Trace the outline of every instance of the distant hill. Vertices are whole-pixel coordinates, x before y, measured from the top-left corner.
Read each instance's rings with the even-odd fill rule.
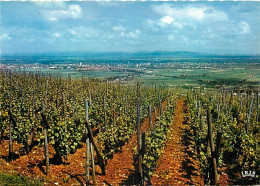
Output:
[[[220,57],[227,58],[232,57],[232,58],[236,57],[241,58],[259,58],[260,56],[246,55],[226,55],[218,54],[204,53],[185,51],[155,51],[149,52],[145,51],[141,52],[90,52],[78,51],[76,52],[50,52],[46,53],[30,54],[14,54],[2,55],[2,57],[7,56],[21,56],[42,57],[79,57],[100,58],[158,58],[156,57],[164,58],[162,57],[169,58],[202,58],[204,57],[209,58],[213,57],[218,58],[222,58]]]
[[[167,57],[184,58],[188,58],[207,57],[255,57],[252,55],[226,55],[216,54],[204,53],[185,51],[155,51],[149,52],[143,51],[145,52],[71,52],[51,53],[46,53],[41,55],[50,56],[64,56],[83,57],[105,57],[120,58],[129,57],[133,58],[138,57],[148,57],[152,58],[161,57]]]

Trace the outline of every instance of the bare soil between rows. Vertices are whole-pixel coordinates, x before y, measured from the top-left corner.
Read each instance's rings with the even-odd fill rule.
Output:
[[[167,141],[165,145],[164,153],[160,156],[157,167],[151,179],[152,186],[153,185],[203,185],[203,178],[201,177],[199,163],[198,159],[196,157],[194,146],[194,142],[192,138],[192,133],[191,129],[188,124],[187,117],[187,104],[182,98],[177,101],[176,107],[173,118],[173,122],[170,127],[170,131],[167,135]]]

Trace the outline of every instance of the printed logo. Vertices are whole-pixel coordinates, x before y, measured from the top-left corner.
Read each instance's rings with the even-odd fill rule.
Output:
[[[244,177],[255,177],[255,173],[256,175],[255,171],[243,171],[241,173],[243,178]]]

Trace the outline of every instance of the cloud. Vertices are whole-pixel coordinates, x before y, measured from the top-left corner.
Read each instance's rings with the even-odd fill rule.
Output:
[[[163,27],[172,23],[174,20],[171,16],[165,16],[163,17],[159,20],[157,24],[162,27]]]
[[[81,14],[82,9],[81,8],[79,5],[73,4],[75,5],[70,5],[67,12],[68,12],[68,14],[72,16],[74,18],[78,18]]]
[[[115,25],[112,29],[112,30],[117,31],[123,31],[124,29],[124,27],[120,25],[116,26]]]
[[[175,28],[180,30],[184,28],[184,24],[180,23],[181,22],[177,22],[170,16],[165,16],[160,19],[156,20],[153,21],[149,19],[145,23],[148,27],[152,27],[153,29],[153,30],[158,31],[156,28],[154,28],[154,25],[157,25],[161,27],[162,29],[162,27],[171,26]]]
[[[166,17],[163,17],[159,20],[163,23],[170,24],[175,20],[173,18],[169,16],[164,16]]]
[[[121,2],[111,1],[96,1],[98,5],[102,6],[111,7],[118,6],[122,6],[122,3]]]
[[[118,5],[107,7],[111,4],[106,2],[101,6],[98,2],[87,6],[86,2],[78,2],[74,1],[70,2],[63,1],[61,2],[48,2],[26,3],[24,6],[19,3],[2,5],[2,17],[0,37],[2,45],[2,53],[12,52],[43,51],[53,50],[58,51],[84,50],[97,51],[119,51],[123,50],[127,51],[150,50],[175,50],[212,51],[214,52],[237,49],[244,51],[257,51],[259,48],[259,4],[251,2],[232,2],[223,4],[211,2],[147,2],[144,6],[137,3],[118,3]],[[140,47],[136,44],[140,42]],[[11,9],[16,11],[12,13]]]
[[[240,24],[240,31],[241,29],[240,34],[246,34],[250,33],[250,27],[247,22],[243,21],[241,21]]]
[[[65,6],[61,6],[59,9],[49,10],[44,9],[43,13],[46,19],[50,21],[59,21],[61,19],[75,19],[81,17],[82,11],[82,7],[76,4],[71,4],[73,5]]]
[[[79,35],[75,30],[71,29],[68,30],[70,34],[75,35]]]
[[[73,39],[77,39],[82,41],[83,40],[90,37],[90,35],[93,39],[93,37],[97,37],[99,35],[99,31],[95,29],[90,27],[80,26],[78,27],[76,27],[72,29],[69,29],[67,30],[65,36],[66,34],[67,38]]]
[[[151,7],[154,11],[160,15],[165,16],[169,15],[173,15],[173,10],[170,6],[170,5],[163,3],[165,4],[158,5],[154,5],[156,4],[151,5]]]
[[[58,18],[53,17],[49,17],[48,20],[51,21],[59,21]]]
[[[133,31],[127,32],[129,33],[121,32],[120,35],[122,38],[123,36],[128,38],[137,39],[138,38],[140,34],[140,30],[134,30],[136,31],[131,32]]]
[[[135,32],[129,32],[127,35],[128,37],[136,39],[137,38],[138,38],[139,33]]]
[[[216,10],[212,7],[206,6],[207,5],[202,6],[198,6],[192,7],[194,6],[179,7],[175,7],[171,6],[168,4],[163,4],[159,5],[152,5],[151,8],[158,14],[162,16],[169,16],[171,17],[175,20],[184,20],[188,21],[188,20],[192,21],[196,20],[197,21],[201,21],[209,19],[212,21],[216,20],[221,21],[227,21],[228,19],[228,17],[226,13],[222,11]]]
[[[129,32],[128,37],[133,38],[135,39],[139,37],[140,31],[141,30],[137,30],[134,32]]]
[[[77,36],[81,36],[81,34],[79,34],[76,30],[72,29],[69,29],[68,32],[72,35]]]
[[[32,1],[35,5],[46,8],[50,9],[61,8],[66,8],[66,3],[63,1],[57,1],[48,0],[44,1]]]
[[[210,43],[215,39],[226,41],[236,39],[242,35],[249,34],[252,30],[253,26],[249,24],[248,20],[242,22],[241,19],[237,19],[229,10],[222,7],[215,6],[211,4],[190,4],[183,6],[176,4],[170,4],[164,3],[162,4],[155,4],[151,5],[151,9],[161,18],[157,19],[150,19],[145,22],[145,25],[152,30],[164,34],[168,37],[170,41],[172,37],[170,35],[174,34],[175,38],[179,38],[183,43],[187,43],[196,40],[204,40]]]
[[[52,36],[57,38],[62,36],[61,35],[59,32],[56,32],[51,34]]]
[[[1,35],[0,36],[0,41],[7,40],[11,40],[13,38],[8,34],[3,34]]]
[[[174,27],[179,29],[183,29],[183,25],[181,23],[175,22],[173,24]]]
[[[183,29],[185,23],[183,24],[174,20],[175,19],[170,16],[165,16],[159,19],[155,20],[153,20],[149,19],[144,22],[145,25],[151,28],[155,31],[160,31],[154,27],[156,26],[156,25],[161,27],[161,28],[169,26],[171,26],[179,30]]]

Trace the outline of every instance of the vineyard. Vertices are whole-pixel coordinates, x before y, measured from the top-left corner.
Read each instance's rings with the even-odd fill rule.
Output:
[[[242,91],[228,90],[223,89],[211,91],[193,90],[185,91],[164,86],[148,85],[137,82],[132,84],[96,79],[85,78],[73,79],[69,76],[65,78],[37,73],[0,71],[0,171],[4,173],[16,173],[30,178],[39,180],[44,184],[53,184],[70,185],[75,183],[80,184],[125,184],[130,185],[139,184],[259,184],[258,170],[260,165],[259,132],[259,101],[258,92],[250,91],[246,89]],[[252,171],[256,175],[249,177],[241,176],[241,171]]]
[[[244,171],[251,171],[257,173],[260,167],[260,150],[259,146],[260,140],[259,132],[260,128],[259,121],[259,93],[257,92],[243,90],[243,91],[234,93],[233,91],[225,92],[223,89],[217,92],[208,92],[202,93],[198,91],[192,91],[188,93],[187,100],[189,104],[190,124],[194,132],[196,149],[201,165],[200,165],[204,175],[204,183],[212,183],[216,184],[218,180],[218,171],[228,169],[231,175],[229,178],[233,184],[246,184],[259,183],[259,178],[257,178],[253,181],[249,179],[239,179],[238,174]]]

